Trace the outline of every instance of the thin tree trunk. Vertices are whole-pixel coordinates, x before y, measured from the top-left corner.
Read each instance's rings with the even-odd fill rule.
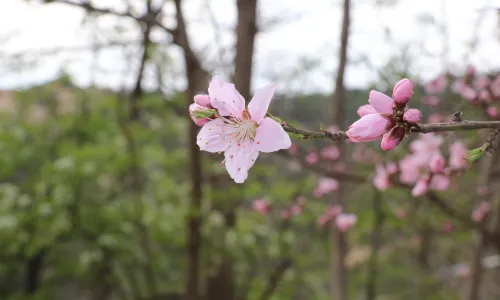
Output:
[[[382,244],[382,229],[385,217],[383,211],[381,195],[379,191],[374,191],[375,193],[373,199],[373,210],[375,215],[371,240],[371,253],[369,263],[368,276],[366,294],[366,300],[376,300],[376,292],[378,277],[378,269],[379,251]]]
[[[333,96],[333,114],[334,122],[337,126],[342,127],[344,122],[344,110],[345,94],[344,77],[347,61],[347,51],[349,34],[350,14],[350,0],[344,0],[343,7],[343,16],[340,43],[340,51],[338,55],[338,68],[335,83],[335,90]],[[348,250],[346,233],[340,231],[332,224],[333,237],[332,242],[333,250],[331,286],[332,290],[332,299],[339,300],[348,300],[348,281],[345,260]],[[333,200],[338,203],[342,203],[342,187],[340,187]],[[339,146],[342,159],[343,146],[342,143]]]
[[[45,250],[41,250],[27,260],[25,264],[25,292],[27,295],[31,295],[35,293],[38,289],[40,285],[41,275],[42,277],[43,262],[46,252]]]
[[[191,183],[191,198],[187,225],[188,229],[187,234],[187,270],[184,295],[185,300],[200,300],[200,260],[202,244],[201,226],[202,226],[201,210],[202,198],[202,185],[203,181],[202,172],[202,160],[200,151],[196,143],[197,134],[199,129],[197,125],[190,121],[188,136],[189,142],[189,158],[191,163],[190,167]],[[177,27],[174,37],[174,42],[183,48],[184,55],[184,59],[188,85],[185,95],[186,112],[188,107],[193,101],[193,97],[200,91],[207,90],[208,78],[198,59],[191,49],[188,38],[185,21],[181,5],[182,0],[174,0],[176,11]]]

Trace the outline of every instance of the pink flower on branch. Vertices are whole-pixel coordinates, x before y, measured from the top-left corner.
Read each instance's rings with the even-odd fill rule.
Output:
[[[284,130],[281,125],[271,118],[266,117],[267,111],[275,90],[273,84],[257,91],[246,109],[244,99],[235,88],[234,84],[227,83],[216,75],[210,83],[208,90],[211,106],[219,111],[217,117],[203,126],[198,135],[197,142],[201,150],[214,153],[219,152],[224,152],[225,158],[223,162],[231,178],[237,183],[243,183],[248,176],[248,170],[252,167],[260,152],[273,152],[283,149],[288,149],[291,145],[290,137]]]
[[[321,178],[318,182],[318,184],[313,193],[316,198],[320,198],[325,195],[338,190],[339,186],[339,185],[338,181],[332,178]]]
[[[346,134],[352,142],[367,142],[376,140],[382,137],[381,148],[387,151],[392,149],[398,145],[406,135],[410,132],[412,124],[420,122],[421,116],[421,112],[416,109],[406,110],[406,105],[413,95],[413,84],[406,78],[399,81],[395,86],[393,92],[393,98],[377,91],[372,90],[369,95],[369,101],[370,105],[361,106],[358,110],[358,114],[361,118],[350,126],[346,132]]]
[[[353,226],[357,221],[357,216],[354,214],[350,214],[342,213],[336,217],[335,222],[336,227],[342,232],[345,232],[349,230],[349,228]]]
[[[263,199],[258,199],[260,200],[255,200],[252,205],[253,209],[257,212],[261,214],[267,214],[269,211],[270,205],[268,201]]]

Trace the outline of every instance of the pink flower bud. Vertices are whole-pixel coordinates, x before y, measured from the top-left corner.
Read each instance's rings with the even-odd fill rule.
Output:
[[[318,181],[318,185],[313,192],[313,193],[316,198],[320,198],[325,195],[332,192],[337,191],[339,187],[339,185],[338,181],[332,178],[322,178]]]
[[[318,154],[315,152],[311,152],[307,154],[305,158],[306,162],[311,165],[316,164],[318,161]]]
[[[341,214],[343,210],[342,206],[338,205],[333,205],[328,208],[326,213],[325,215],[330,217],[331,218],[337,217],[337,216]]]
[[[466,154],[468,150],[467,149],[463,144],[462,142],[458,141],[449,146],[449,153],[450,151],[449,163],[450,167],[454,169],[461,169],[467,166],[467,161],[463,158],[465,154]]]
[[[324,226],[332,219],[330,217],[326,215],[323,215],[318,218],[318,224],[323,227]]]
[[[390,97],[380,92],[373,90],[371,90],[369,94],[369,100],[368,100],[372,107],[379,113],[392,114],[392,112],[394,104],[394,100]]]
[[[300,214],[303,210],[303,207],[301,205],[295,204],[290,208],[290,212],[292,216],[296,216]]]
[[[419,179],[412,190],[412,196],[417,197],[419,197],[425,194],[429,189],[429,187],[430,187],[428,178],[422,178],[420,179]]]
[[[432,189],[440,191],[444,191],[447,190],[450,184],[450,179],[448,176],[440,174],[435,174],[437,175],[433,175],[430,185]]]
[[[194,97],[194,102],[201,106],[208,107],[206,108],[211,108],[210,99],[208,95],[197,95],[195,96]]]
[[[396,104],[401,105],[406,105],[411,98],[413,94],[413,86],[409,79],[405,78],[405,79],[400,80],[395,86],[393,90],[393,98]]]
[[[418,109],[409,109],[404,113],[403,118],[404,120],[410,123],[416,123],[420,122],[420,121],[422,114]]]
[[[388,189],[391,185],[389,174],[385,168],[381,165],[377,165],[376,168],[376,173],[373,179],[373,183],[376,188],[380,191],[384,191]]]
[[[322,149],[320,154],[323,159],[328,160],[335,160],[339,158],[340,154],[338,147],[334,146],[327,146]]]
[[[366,116],[364,115],[378,113],[373,106],[368,104],[369,105],[366,105],[360,106],[357,112],[360,117]]]
[[[257,212],[261,214],[267,214],[269,210],[270,205],[267,200],[261,199],[257,200],[255,200],[252,205],[253,209]]]
[[[390,174],[394,174],[398,171],[398,167],[396,163],[392,162],[388,162],[386,168],[387,172]]]
[[[453,232],[455,228],[452,222],[448,220],[443,224],[443,230],[445,233],[449,233]]]
[[[494,119],[498,119],[500,115],[498,110],[497,107],[491,106],[487,108],[487,113],[490,118],[496,120]]]
[[[382,136],[381,147],[384,151],[388,151],[393,149],[394,148],[401,142],[405,135],[405,129],[401,127],[394,127],[392,130]]]
[[[487,202],[483,201],[476,207],[472,213],[471,218],[474,222],[480,223],[484,221],[491,211],[491,205]]]
[[[195,103],[194,103],[190,105],[189,108],[190,115],[195,124],[199,126],[202,126],[211,120],[208,119],[206,118],[199,118],[194,115],[194,112],[201,110],[205,110],[208,109],[208,108]]]
[[[436,153],[431,159],[429,163],[429,167],[432,173],[439,173],[443,172],[445,168],[446,162],[444,158],[440,153]]]
[[[335,222],[336,226],[341,232],[345,232],[357,222],[357,216],[353,214],[341,214],[336,217]]]
[[[364,116],[349,127],[346,133],[349,138],[352,142],[366,142],[376,140],[386,133],[389,129],[391,124],[391,120],[387,117],[381,114],[369,114]]]

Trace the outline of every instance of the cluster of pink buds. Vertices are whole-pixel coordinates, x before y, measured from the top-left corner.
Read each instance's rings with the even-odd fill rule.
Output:
[[[255,211],[261,214],[265,215],[269,212],[270,206],[270,202],[264,199],[258,199],[253,202],[252,206]]]
[[[400,182],[414,185],[412,192],[413,197],[423,196],[429,189],[441,191],[448,189],[450,182],[450,177],[463,171],[467,166],[467,161],[462,158],[467,153],[467,149],[459,140],[449,146],[449,156],[447,161],[443,156],[440,149],[443,140],[441,136],[435,134],[429,133],[412,142],[410,145],[411,154],[407,155],[400,160],[398,165],[391,163],[377,165],[376,173],[373,179],[373,184],[378,190],[383,191],[389,188],[398,173]]]
[[[319,198],[320,198],[330,193],[337,191],[339,187],[339,185],[338,181],[332,178],[320,178],[317,186],[314,190],[313,193],[314,197]]]
[[[286,220],[290,219],[292,217],[300,215],[303,212],[306,201],[306,199],[304,196],[300,196],[296,198],[295,202],[294,202],[286,208],[281,211],[281,217]]]
[[[417,109],[407,109],[406,106],[413,94],[413,84],[406,78],[397,83],[394,88],[392,98],[382,93],[372,90],[369,96],[369,105],[361,106],[358,110],[358,114],[361,118],[350,126],[346,133],[349,138],[352,142],[367,142],[376,140],[382,137],[381,148],[386,151],[390,150],[397,146],[411,130],[412,126],[420,122],[421,116],[421,112]]]
[[[318,223],[320,226],[324,226],[334,219],[335,225],[341,232],[345,232],[349,230],[357,221],[357,217],[355,214],[343,213],[342,206],[338,205],[332,205],[334,206],[329,206],[324,214],[318,218]]]
[[[489,202],[483,201],[474,209],[472,213],[471,218],[474,222],[480,223],[484,221],[489,215],[491,212],[491,206]]]

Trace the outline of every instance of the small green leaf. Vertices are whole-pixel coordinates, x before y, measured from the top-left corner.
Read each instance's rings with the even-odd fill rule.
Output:
[[[463,158],[468,161],[471,162],[478,160],[484,153],[484,149],[480,148],[470,150],[465,154]]]
[[[306,137],[302,134],[290,132],[288,132],[289,136],[294,139],[303,139]]]
[[[323,124],[320,124],[320,130],[324,132],[325,130],[326,132],[326,129]]]
[[[198,110],[193,112],[193,115],[197,118],[209,118],[216,115],[216,111],[213,109],[206,109],[204,110]]]

